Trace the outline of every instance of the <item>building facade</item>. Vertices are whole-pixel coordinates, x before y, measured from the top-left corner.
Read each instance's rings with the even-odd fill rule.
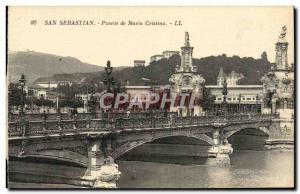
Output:
[[[157,61],[158,61],[163,58],[164,58],[164,55],[154,55],[150,57],[150,62]]]
[[[263,96],[262,95],[263,86],[261,85],[228,85],[227,89],[228,93],[226,96],[227,107],[227,111],[231,113],[238,113],[240,112],[247,113],[254,112],[252,113],[261,112],[261,108]],[[222,92],[223,90],[223,85],[206,85],[205,88],[208,89],[209,93],[215,98],[214,103],[212,110],[214,112],[221,110],[222,110],[222,104],[224,100],[224,96]]]
[[[72,84],[72,82],[70,81],[57,81],[53,80],[53,81],[35,82],[36,86],[37,85],[44,88],[56,88],[60,86],[71,86]]]
[[[174,55],[180,55],[180,52],[178,51],[163,51],[163,57],[165,58],[169,58]]]
[[[234,86],[238,85],[238,81],[244,77],[244,75],[240,73],[236,73],[235,71],[231,71],[231,73],[229,74],[224,74],[223,67],[221,67],[219,72],[218,75],[217,80],[217,84],[218,86],[222,86],[226,78],[226,81],[229,87],[230,86]]]
[[[134,67],[144,67],[145,65],[145,60],[134,60]]]
[[[150,62],[162,60],[160,59],[167,59],[173,56],[174,55],[180,55],[180,52],[178,51],[172,51],[166,50],[168,51],[163,51],[163,53],[161,54],[154,55],[150,57]]]

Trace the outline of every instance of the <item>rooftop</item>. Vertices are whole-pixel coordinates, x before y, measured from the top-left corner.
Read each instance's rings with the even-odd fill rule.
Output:
[[[248,88],[255,88],[259,89],[263,88],[263,85],[231,85],[233,86],[229,85],[228,84],[227,88],[232,88],[232,89],[236,88],[236,89],[240,88],[241,89],[246,88],[250,89]],[[223,86],[219,85],[206,85],[205,88],[223,88]]]
[[[180,53],[180,51],[178,51],[166,50],[167,51],[163,51],[163,53],[168,52]]]

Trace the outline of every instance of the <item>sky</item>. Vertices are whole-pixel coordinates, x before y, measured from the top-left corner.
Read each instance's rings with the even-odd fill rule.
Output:
[[[249,57],[260,58],[261,52],[266,51],[271,62],[275,61],[275,44],[284,24],[287,28],[287,39],[289,43],[288,56],[289,63],[294,63],[294,32],[293,7],[9,7],[8,14],[8,50],[15,51],[33,50],[33,51],[77,58],[81,61],[97,65],[106,66],[106,60],[110,60],[113,66],[133,66],[133,60],[144,60],[148,63],[152,55],[159,54],[166,50],[179,50],[184,43],[184,34],[187,30],[190,35],[190,42],[194,49],[193,58],[199,58],[214,55],[228,54],[226,56],[238,55],[242,57]],[[94,20],[95,25],[82,26],[66,25],[44,25],[45,21],[56,20],[59,24],[59,20]],[[131,26],[127,24],[129,20],[142,23],[146,21],[165,22],[166,26],[154,25]],[[101,25],[103,21],[108,22],[118,22],[119,25]],[[181,21],[182,25],[174,26],[175,21]],[[120,21],[125,21],[127,25],[120,25]],[[36,19],[36,24],[31,22]]]

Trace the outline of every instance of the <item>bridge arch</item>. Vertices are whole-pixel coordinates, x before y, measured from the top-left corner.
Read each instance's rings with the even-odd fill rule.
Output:
[[[213,141],[212,138],[205,134],[192,134],[188,133],[190,134],[166,134],[156,135],[151,138],[139,139],[134,140],[129,142],[127,142],[116,148],[114,150],[111,155],[115,159],[119,157],[133,149],[146,143],[149,143],[154,141],[160,139],[171,137],[179,137],[181,136],[190,138],[194,138],[202,141],[207,143],[209,145],[213,145]]]
[[[223,139],[227,139],[234,134],[240,131],[248,129],[249,130],[258,130],[269,136],[270,134],[270,132],[268,128],[266,127],[242,127],[240,128],[226,132],[223,137]]]

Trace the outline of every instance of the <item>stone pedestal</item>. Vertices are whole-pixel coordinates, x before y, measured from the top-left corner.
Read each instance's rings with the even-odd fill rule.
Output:
[[[121,174],[121,173],[118,169],[118,165],[113,162],[109,162],[99,167],[101,168],[91,170],[88,176],[84,176],[82,179],[83,181],[90,182],[89,186],[90,186],[94,188],[116,188],[116,182],[119,178]]]
[[[270,113],[275,114],[276,112],[276,104],[277,98],[275,98],[273,97],[271,101],[272,105],[271,111],[273,111]]]
[[[114,162],[113,158],[109,156],[105,158],[105,157],[102,150],[101,149],[101,141],[99,140],[97,141],[93,141],[89,142],[88,149],[88,161],[86,174],[81,178],[82,182],[82,185],[88,186],[94,188],[116,188],[116,182],[119,178],[121,173],[118,169],[118,165],[114,163]],[[110,145],[109,143],[109,147],[110,149]]]
[[[197,105],[195,105],[194,108],[194,115],[192,116],[201,116],[203,114],[203,110],[201,106]]]
[[[216,145],[212,146],[210,150],[208,152],[208,158],[206,163],[207,165],[216,166],[226,166],[230,165],[230,159],[229,155],[232,154],[233,150],[230,144],[225,144],[227,145]]]
[[[99,172],[97,174],[97,179],[94,185],[95,188],[116,188],[116,182],[119,178],[121,174],[121,173],[118,169],[118,165],[114,163],[110,163],[112,164],[106,164],[101,167]]]

